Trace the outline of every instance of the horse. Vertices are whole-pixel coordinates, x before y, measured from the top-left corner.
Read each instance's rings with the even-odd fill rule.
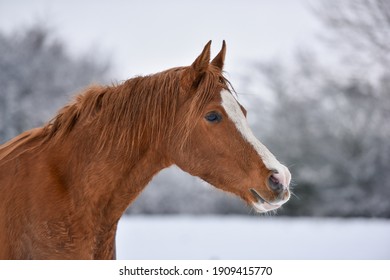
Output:
[[[189,174],[199,177],[213,186],[238,196],[260,213],[276,209],[289,200],[291,175],[287,167],[279,162],[275,157],[253,134],[246,119],[246,110],[239,102],[231,84],[223,74],[226,46],[225,40],[218,54],[210,62],[210,40],[201,53],[190,66],[177,67],[151,75],[134,77],[121,83],[108,86],[99,85],[91,86],[78,95],[44,126],[27,131],[0,146],[0,259],[115,259],[115,238],[118,222],[125,210],[159,171],[172,165],[176,165]]]

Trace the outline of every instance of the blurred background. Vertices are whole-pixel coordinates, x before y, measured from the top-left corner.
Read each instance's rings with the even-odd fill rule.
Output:
[[[122,0],[98,1],[0,0],[0,145],[25,130],[45,124],[74,95],[90,84],[120,82],[136,75],[145,75],[173,67],[191,64],[208,40],[213,39],[212,51],[214,55],[219,51],[223,39],[227,40],[226,76],[237,90],[239,101],[248,109],[248,118],[255,135],[292,171],[294,197],[276,214],[279,218],[255,216],[257,224],[269,225],[281,233],[290,230],[292,218],[280,218],[286,216],[315,217],[318,222],[324,217],[338,217],[331,226],[323,225],[330,245],[329,236],[340,230],[349,221],[360,221],[360,227],[349,224],[344,236],[353,235],[365,228],[361,240],[341,239],[334,247],[350,242],[351,248],[367,239],[377,239],[377,246],[367,243],[367,248],[375,247],[373,253],[359,255],[356,250],[317,254],[309,250],[307,255],[293,254],[300,248],[292,249],[288,258],[390,258],[390,223],[390,131],[390,2],[386,0],[327,1],[323,0],[267,1],[244,0],[186,1],[173,0],[163,1],[126,1]],[[196,216],[207,223],[212,224],[234,217],[221,227],[236,229],[254,217],[254,212],[239,199],[221,192],[173,166],[157,175],[137,200],[126,211],[141,228],[145,219],[150,221],[147,231],[164,231],[164,224],[155,229],[156,219],[148,215],[165,215],[181,214],[180,219],[165,217],[167,224],[183,225],[183,229],[192,227],[184,222]],[[259,258],[259,255],[241,255],[236,251],[225,255],[217,247],[215,253],[180,255],[146,255],[119,253],[125,258],[176,258]],[[319,224],[308,223],[305,217],[302,229],[297,231],[297,236],[310,232],[318,234],[324,232]],[[166,231],[165,239],[159,240],[155,234],[156,246],[169,237],[187,244],[186,234],[176,237]],[[129,246],[127,239],[119,233],[119,243]],[[207,219],[202,215],[222,215]],[[355,218],[341,221],[341,217]],[[123,228],[131,226],[124,221]],[[281,255],[264,255],[275,258]],[[215,244],[215,240],[205,244]]]

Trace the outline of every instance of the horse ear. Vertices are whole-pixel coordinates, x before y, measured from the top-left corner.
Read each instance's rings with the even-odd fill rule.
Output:
[[[218,68],[222,71],[223,70],[225,57],[226,51],[226,45],[225,40],[223,40],[222,47],[220,51],[214,59],[212,60],[211,65],[212,65]]]
[[[196,72],[200,74],[204,73],[208,67],[210,62],[210,49],[211,43],[212,41],[210,40],[205,46],[202,52],[196,59],[192,64],[191,66],[195,71]]]

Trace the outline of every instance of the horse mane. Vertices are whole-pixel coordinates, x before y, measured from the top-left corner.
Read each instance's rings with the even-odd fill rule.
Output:
[[[200,113],[213,97],[215,93],[223,89],[234,91],[230,83],[217,68],[210,65],[198,80],[193,80],[191,76],[190,67],[178,67],[151,75],[132,78],[119,85],[105,86],[91,86],[76,96],[73,101],[61,109],[54,118],[42,127],[27,131],[8,142],[0,146],[0,161],[12,154],[14,158],[27,151],[41,147],[66,141],[67,138],[78,125],[90,130],[90,136],[95,138],[91,140],[97,143],[99,152],[109,152],[116,147],[125,148],[130,154],[139,153],[135,148],[139,143],[152,144],[157,144],[172,138],[172,132],[180,136],[180,143],[183,148],[198,119],[202,117]],[[185,94],[190,95],[186,98],[190,103],[189,107],[184,116],[175,116],[179,106],[179,97]],[[173,127],[175,120],[179,121],[177,127]]]
[[[44,135],[42,128],[36,128],[24,132],[0,146],[0,166],[9,160],[10,160],[15,158],[23,153],[34,149],[34,146],[30,147],[29,148],[29,144],[37,140],[42,140]]]
[[[135,77],[126,81],[122,85],[104,86],[93,86],[76,96],[75,100],[61,109],[57,115],[44,127],[45,141],[64,141],[76,125],[92,124],[96,134],[96,140],[99,144],[99,151],[105,151],[109,152],[112,147],[127,147],[128,152],[133,152],[138,143],[147,141],[157,144],[164,140],[171,139],[172,132],[180,134],[183,146],[193,129],[197,119],[201,117],[200,113],[208,102],[212,99],[216,91],[223,88],[230,91],[232,88],[230,83],[216,67],[210,66],[200,79],[191,82],[191,78],[185,79],[186,75],[185,71],[189,71],[189,67],[177,67],[152,75]],[[184,94],[189,94],[190,106],[185,116],[176,116],[179,104],[179,97]],[[177,118],[179,122],[178,128],[171,127]]]

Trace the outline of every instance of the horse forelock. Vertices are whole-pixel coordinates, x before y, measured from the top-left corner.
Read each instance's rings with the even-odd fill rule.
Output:
[[[210,66],[208,70],[201,77],[199,82],[195,81],[195,85],[191,84],[193,88],[189,90],[189,96],[188,98],[190,103],[189,108],[184,117],[182,118],[185,123],[180,125],[181,135],[183,136],[182,143],[185,144],[187,139],[191,133],[194,128],[196,123],[199,118],[203,117],[202,112],[207,104],[223,89],[230,91],[234,91],[234,90],[230,83],[223,75],[218,69]]]

